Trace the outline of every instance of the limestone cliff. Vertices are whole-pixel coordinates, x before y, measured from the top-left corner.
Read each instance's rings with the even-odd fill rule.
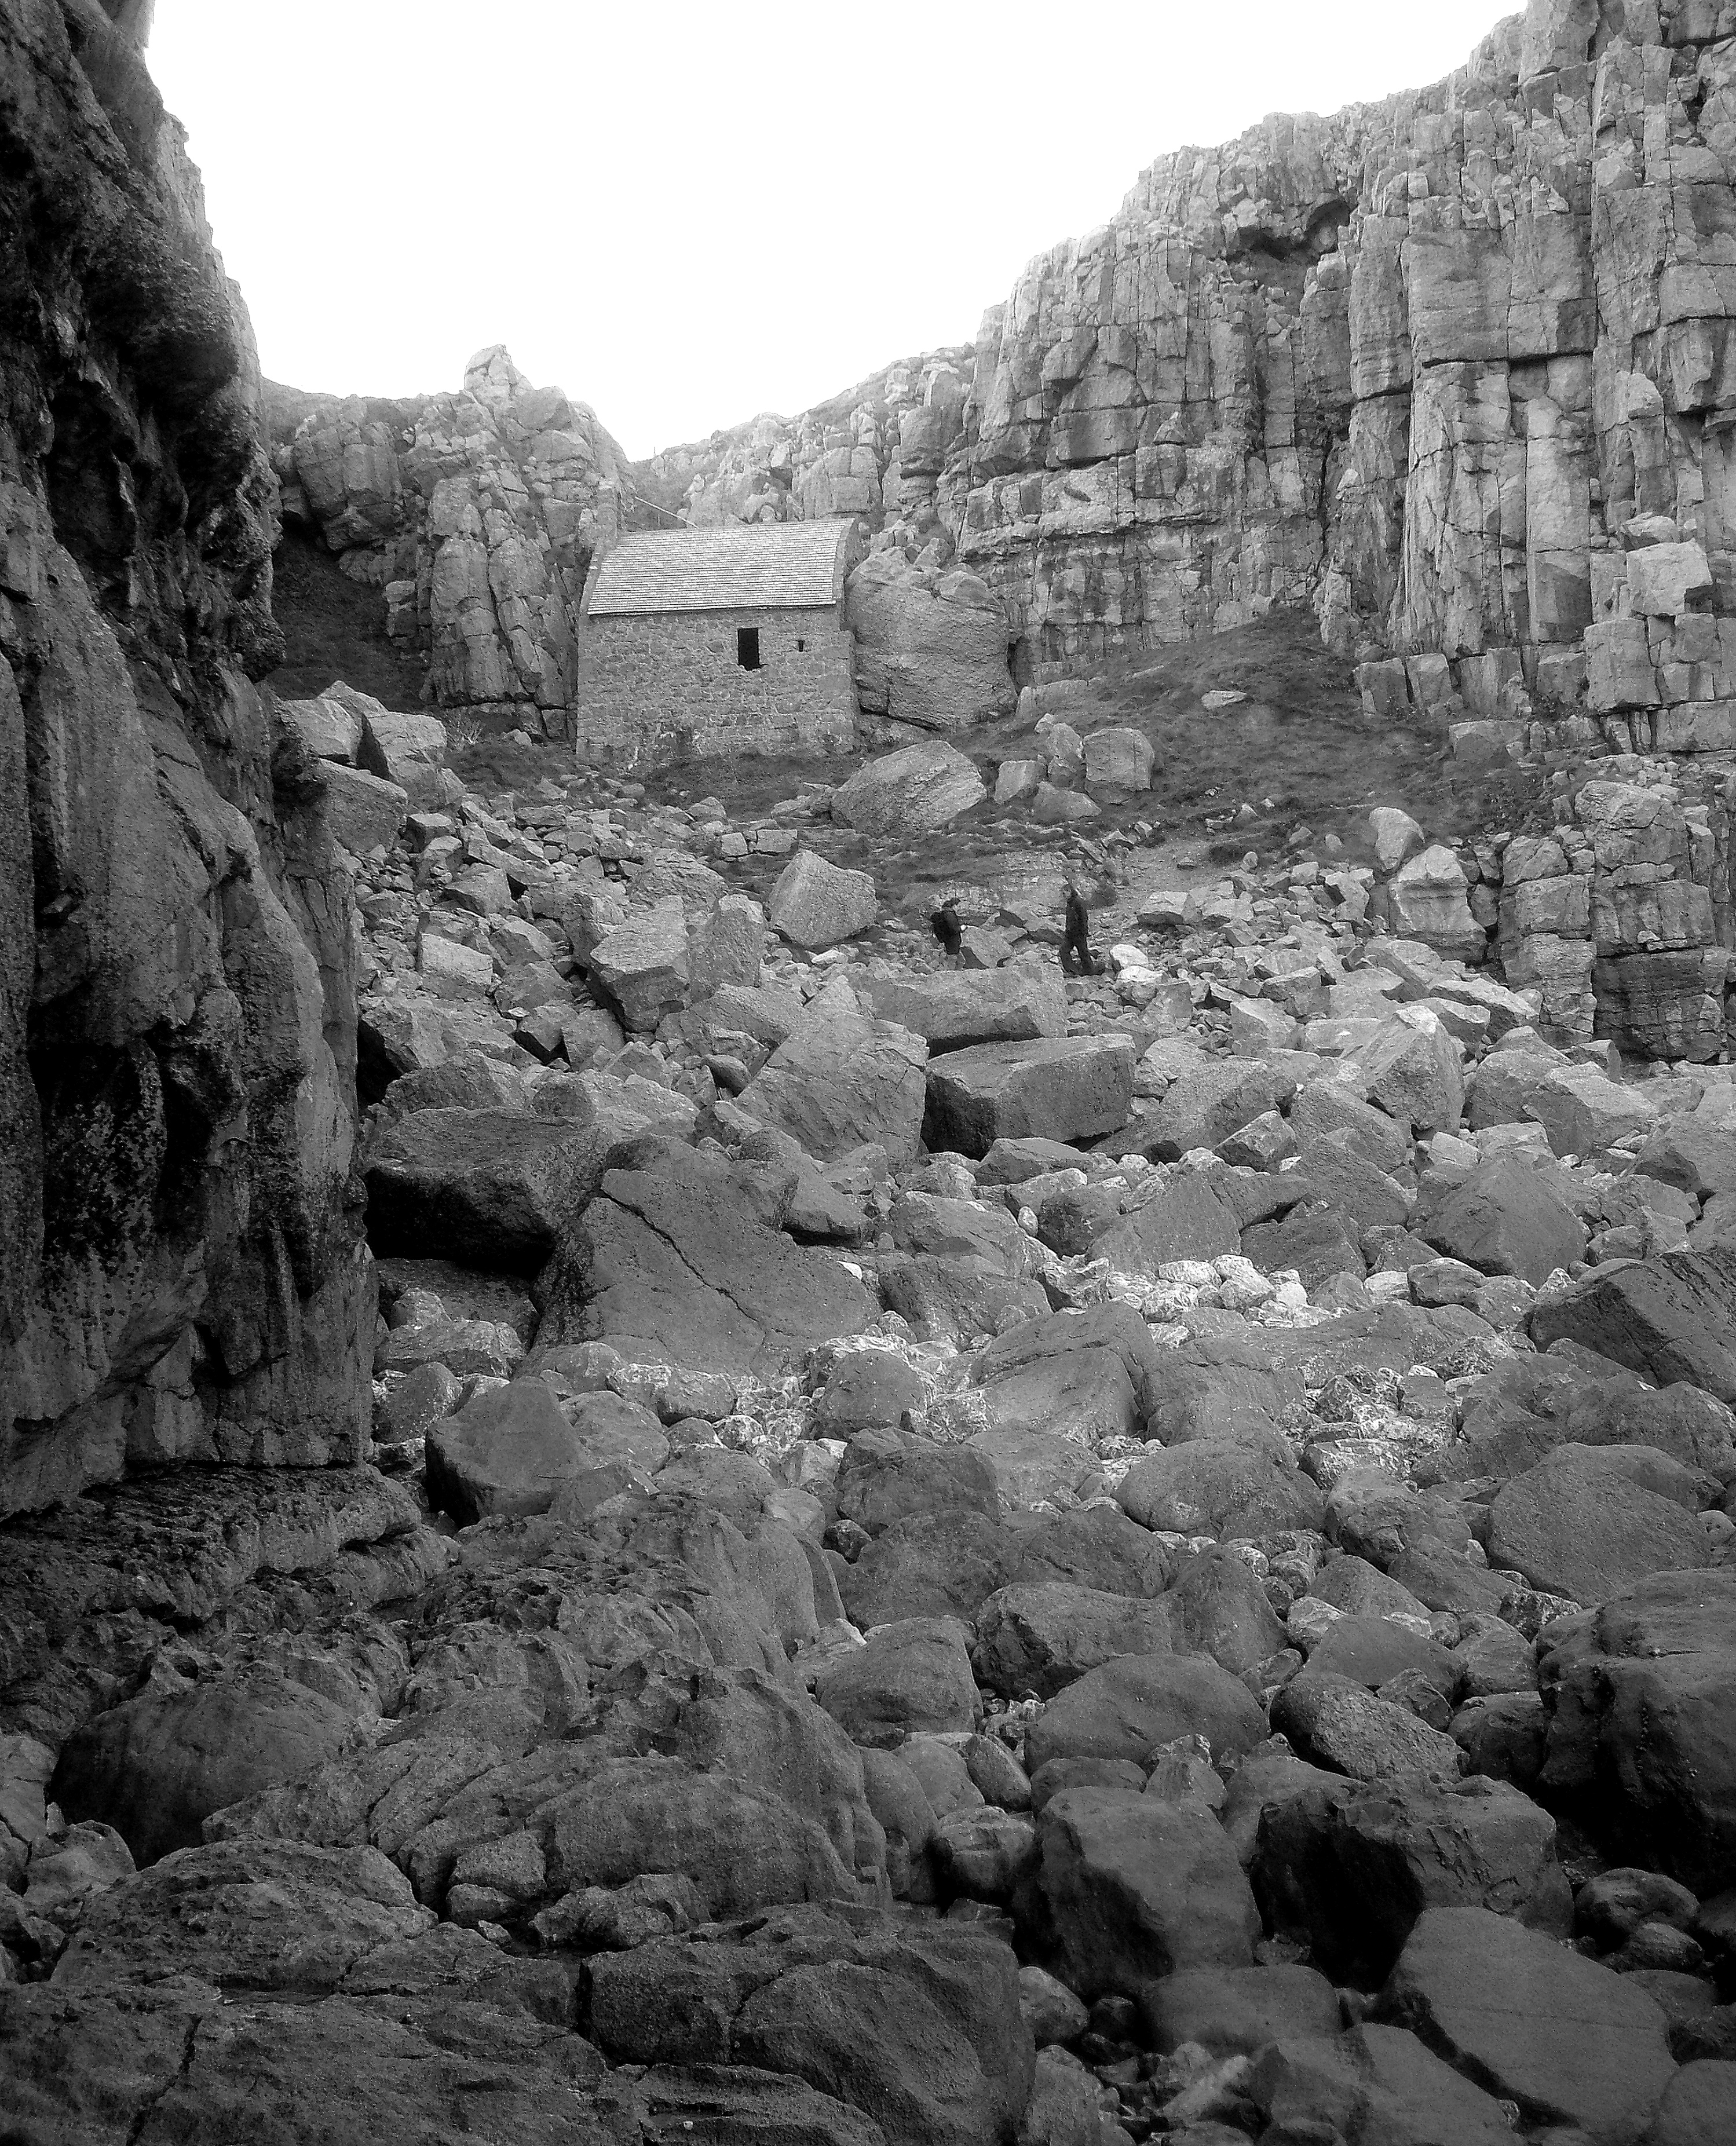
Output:
[[[351,899],[319,803],[256,685],[282,648],[271,609],[275,487],[261,440],[257,364],[246,313],[214,251],[181,128],[166,115],[140,55],[150,8],[130,0],[7,0],[0,9],[0,1513],[42,1504],[140,1461],[322,1461],[354,1455],[366,1443],[372,1296],[352,1170],[354,1033]]]

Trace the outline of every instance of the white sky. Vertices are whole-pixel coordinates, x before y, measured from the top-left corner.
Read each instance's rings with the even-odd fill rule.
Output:
[[[771,408],[791,413],[920,348],[967,341],[1033,253],[1108,219],[1143,167],[1175,147],[1226,141],[1272,110],[1324,110],[1433,81],[1459,63],[1515,0],[1239,0],[1230,7],[1188,0],[1006,0],[862,12],[813,0],[301,0],[290,10],[243,0],[160,0],[150,62],[167,102],[188,127],[218,243],[251,307],[267,375],[307,389],[397,395],[456,387],[474,349],[504,342],[527,376],[585,400],[635,458]]]

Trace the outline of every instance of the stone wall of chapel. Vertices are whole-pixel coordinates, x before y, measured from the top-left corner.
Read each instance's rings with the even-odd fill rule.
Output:
[[[743,610],[611,616],[587,620],[581,628],[576,741],[581,762],[626,766],[664,762],[686,755],[847,749],[853,738],[856,710],[851,633],[840,626],[835,606],[805,609]],[[737,631],[755,627],[760,635],[761,668],[750,671],[737,661]]]

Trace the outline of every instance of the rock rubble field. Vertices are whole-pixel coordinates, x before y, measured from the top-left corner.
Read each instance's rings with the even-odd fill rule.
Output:
[[[1038,261],[978,343],[890,367],[834,402],[628,466],[592,413],[485,349],[458,393],[389,404],[271,389],[142,52],[152,0],[0,0],[0,2139],[7,2146],[1729,2146],[1736,2138],[1736,776],[1728,716],[1730,0],[1539,0],[1435,88],[1155,163],[1114,223]],[[856,641],[857,749],[836,761],[576,766],[573,592],[636,513],[695,525],[864,515],[875,545],[841,601]],[[384,651],[331,601],[337,585],[378,598]]]
[[[352,892],[367,1226],[379,1284],[370,1443],[348,1467],[142,1472],[0,1529],[5,1652],[0,1698],[0,2046],[14,2136],[37,2140],[464,2137],[1203,2145],[1717,2141],[1736,2114],[1736,1080],[1728,1065],[1624,1061],[1609,1041],[1550,1043],[1543,1001],[1444,953],[1456,917],[1416,897],[1413,860],[1454,857],[1395,806],[1221,871],[1200,850],[1060,829],[1010,841],[1004,884],[959,883],[960,966],[872,864],[991,805],[969,756],[931,743],[748,815],[557,766],[509,794],[455,774],[441,726],[342,688],[280,709],[279,780],[320,791]],[[1091,889],[1102,975],[1061,972],[1061,876]]]

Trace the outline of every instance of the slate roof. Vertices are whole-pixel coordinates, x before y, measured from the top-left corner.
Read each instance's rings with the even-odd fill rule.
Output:
[[[841,597],[848,552],[856,525],[849,517],[819,521],[671,530],[626,536],[609,551],[592,574],[585,610],[591,617],[730,610],[811,608],[835,605]]]

